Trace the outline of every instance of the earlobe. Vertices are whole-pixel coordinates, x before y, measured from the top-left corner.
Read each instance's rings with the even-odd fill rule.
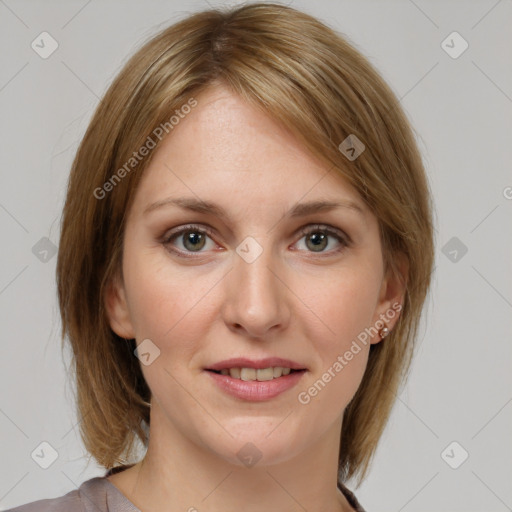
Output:
[[[126,339],[130,339],[135,338],[135,334],[131,320],[124,287],[119,276],[115,276],[108,283],[105,299],[105,305],[111,329],[119,336]]]
[[[377,343],[381,341],[392,332],[399,319],[401,310],[402,310],[406,291],[408,271],[409,266],[407,258],[404,254],[399,253],[394,255],[394,259],[393,264],[388,267],[386,275],[382,283],[378,305],[374,320],[374,324],[378,330],[378,334],[374,339],[372,343]]]

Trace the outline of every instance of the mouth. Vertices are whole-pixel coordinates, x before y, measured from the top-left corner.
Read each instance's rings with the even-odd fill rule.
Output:
[[[204,369],[210,372],[244,381],[268,381],[284,377],[294,373],[304,372],[308,369],[303,365],[297,362],[287,359],[276,357],[268,357],[263,359],[233,358],[213,364]]]
[[[295,373],[304,373],[307,369],[294,369],[287,367],[279,367],[275,367],[259,368],[259,369],[244,367],[239,367],[225,368],[221,370],[205,369],[208,371],[220,375],[228,376],[234,379],[245,381],[257,381],[262,382],[276,379]]]
[[[298,385],[299,382],[307,371],[306,369],[294,369],[279,367],[270,367],[257,369],[244,367],[231,367],[233,368],[219,370],[205,369],[205,374],[210,376],[217,389],[232,397],[245,401],[261,402],[273,399]]]

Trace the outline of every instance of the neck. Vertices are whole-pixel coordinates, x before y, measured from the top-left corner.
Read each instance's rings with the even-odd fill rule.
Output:
[[[251,455],[256,456],[256,449],[248,449],[247,465],[235,463],[220,456],[207,447],[193,441],[189,433],[185,435],[165,417],[163,410],[153,400],[151,415],[150,438],[146,455],[142,461],[128,469],[109,478],[134,505],[142,511],[165,510],[169,512],[200,512],[204,510],[219,512],[227,510],[243,510],[247,512],[260,512],[266,510],[279,510],[285,512],[312,512],[329,511],[348,512],[353,510],[337,486],[337,474],[341,418],[330,427],[314,446],[310,446],[290,458],[283,454],[280,461],[269,465],[251,461]],[[245,444],[234,441],[236,446]]]

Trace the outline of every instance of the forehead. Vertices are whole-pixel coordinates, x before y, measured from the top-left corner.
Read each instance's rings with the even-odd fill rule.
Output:
[[[197,106],[185,116],[161,144],[142,178],[136,198],[136,207],[145,208],[148,202],[160,200],[170,196],[194,196],[200,200],[237,204],[241,208],[251,208],[255,213],[273,204],[292,205],[303,198],[309,200],[322,198],[357,201],[364,210],[364,205],[358,194],[336,170],[321,162],[313,155],[282,125],[223,86],[212,86],[196,96]]]
[[[187,160],[212,162],[214,170],[220,171],[235,168],[238,172],[262,170],[268,168],[276,167],[284,160],[310,167],[322,167],[320,163],[301,146],[300,142],[279,123],[273,119],[269,115],[246,101],[223,86],[217,85],[209,88],[197,97],[198,105],[183,121],[178,130],[174,131],[167,141],[167,150]],[[275,165],[271,166],[273,160],[275,160]],[[195,149],[189,152],[191,146]]]

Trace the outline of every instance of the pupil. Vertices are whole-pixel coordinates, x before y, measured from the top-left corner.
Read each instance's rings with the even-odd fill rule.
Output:
[[[316,248],[325,246],[325,242],[326,236],[320,232],[316,232],[311,234],[309,240],[313,242],[313,247],[317,247]]]
[[[189,244],[191,246],[186,248],[190,249],[191,248],[192,250],[203,247],[200,243],[202,240],[202,234],[194,232],[189,232],[185,239],[185,245]],[[198,244],[199,241],[199,246]]]

